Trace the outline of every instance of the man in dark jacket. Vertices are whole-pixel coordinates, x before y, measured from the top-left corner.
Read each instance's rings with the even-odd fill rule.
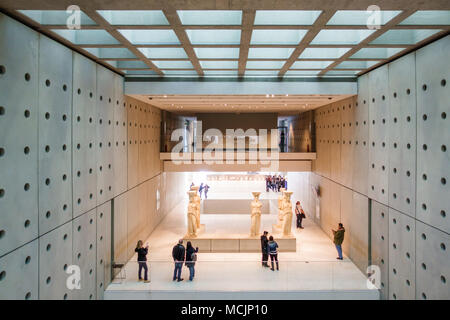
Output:
[[[181,272],[183,264],[185,260],[185,249],[183,245],[183,241],[181,238],[178,243],[178,244],[173,247],[172,256],[174,260],[175,265],[173,277],[173,281],[177,280],[179,282],[184,280],[181,276]]]
[[[332,230],[334,237],[333,241],[336,247],[338,254],[338,255],[337,259],[342,260],[343,260],[342,251],[342,242],[343,244],[345,230],[342,223],[339,223],[338,228],[337,230]]]
[[[268,246],[267,248],[268,242],[268,237],[267,239],[268,232],[266,231],[265,230],[263,234],[261,237],[261,241],[262,259],[262,266],[267,267],[269,267],[268,262]]]

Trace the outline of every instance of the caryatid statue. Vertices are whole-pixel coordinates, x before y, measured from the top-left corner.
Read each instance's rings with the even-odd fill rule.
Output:
[[[259,235],[260,230],[261,212],[262,203],[259,200],[260,192],[252,192],[254,199],[251,203],[251,223],[250,236],[255,236]]]
[[[200,228],[200,214],[201,198],[200,198],[198,190],[199,190],[199,186],[193,186],[189,189],[192,191],[195,191],[195,201],[197,205],[196,218],[196,224],[197,228]]]
[[[289,236],[291,235],[292,221],[293,214],[292,209],[291,199],[290,199],[293,192],[291,191],[284,191],[285,199],[283,210],[283,219],[282,232],[283,236]]]
[[[187,192],[189,196],[189,200],[187,214],[187,236],[192,237],[196,237],[197,235],[197,225],[196,220],[197,220],[196,216],[197,212],[197,205],[195,199],[196,191],[190,191]]]
[[[281,194],[278,198],[278,216],[277,227],[281,228],[282,227],[283,219],[283,209],[285,200],[284,191],[285,193],[285,188],[280,188]]]

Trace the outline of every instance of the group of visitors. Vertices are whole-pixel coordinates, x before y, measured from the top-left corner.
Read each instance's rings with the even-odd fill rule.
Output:
[[[189,280],[193,281],[195,274],[195,264],[197,260],[198,247],[194,248],[189,240],[186,245],[186,250],[183,245],[183,241],[184,240],[180,239],[177,245],[174,246],[172,252],[172,256],[175,265],[174,270],[173,277],[173,281],[177,281],[179,282],[185,280],[181,276],[182,267],[184,263],[189,270]]]
[[[287,180],[284,176],[278,175],[269,175],[265,177],[266,185],[266,192],[270,192],[268,191],[271,190],[274,192],[280,192],[280,189],[283,188],[287,189]]]
[[[210,186],[205,183],[206,184],[202,183],[201,183],[199,187],[199,195],[202,200],[202,194],[203,192],[206,200],[207,198],[207,194],[209,190]],[[193,181],[190,186],[191,187],[195,186],[194,185]]]
[[[184,280],[181,276],[183,264],[189,269],[189,280],[193,281],[195,274],[195,266],[197,259],[198,247],[194,248],[189,240],[185,248],[183,244],[183,239],[180,239],[176,245],[172,248],[172,256],[174,263],[173,281],[177,281],[180,282]],[[262,264],[263,267],[270,267],[271,271],[279,270],[278,251],[279,246],[272,236],[268,236],[268,232],[264,231],[260,238],[261,240]],[[138,274],[139,280],[145,283],[149,282],[148,277],[147,256],[149,247],[148,242],[144,248],[143,243],[140,239],[135,249],[138,255],[138,259],[137,259],[139,266]],[[342,245],[344,238],[345,229],[342,223],[338,223],[338,230],[332,230],[334,243],[338,253],[337,260],[343,260],[342,249]],[[141,275],[144,269],[144,279]],[[268,264],[270,258],[271,265]]]
[[[262,266],[265,267],[269,267],[268,262],[270,256],[271,266],[271,270],[274,271],[274,263],[275,261],[277,271],[279,271],[278,252],[278,245],[274,240],[273,236],[267,237],[269,232],[265,231],[264,231],[262,237],[261,235],[261,240],[262,262]]]

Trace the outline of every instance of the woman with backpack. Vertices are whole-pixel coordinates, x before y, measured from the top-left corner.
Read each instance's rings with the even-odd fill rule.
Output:
[[[198,247],[194,249],[190,241],[187,242],[186,251],[186,257],[185,261],[186,267],[188,267],[190,273],[189,278],[190,281],[193,281],[195,274],[195,262],[197,261],[197,257]]]
[[[269,237],[268,248],[268,252],[270,257],[271,263],[271,270],[274,271],[274,260],[276,263],[277,272],[279,269],[278,256],[278,245],[274,240],[273,236],[271,236]]]

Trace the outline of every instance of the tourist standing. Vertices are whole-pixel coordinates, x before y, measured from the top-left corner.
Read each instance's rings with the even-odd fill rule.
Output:
[[[186,251],[186,260],[185,258],[186,263],[185,263],[189,270],[189,281],[193,281],[195,274],[195,263],[197,260],[198,246],[194,249],[190,241],[187,242]]]
[[[209,190],[210,186],[209,188],[209,185],[205,184],[204,187],[204,195],[206,200],[207,198],[207,194]]]
[[[279,270],[278,253],[278,245],[274,240],[273,236],[270,236],[268,244],[268,249],[271,261],[271,270],[274,271],[274,260],[276,263],[277,272]]]
[[[204,188],[203,182],[202,184],[201,182],[199,189],[199,194],[201,200],[202,197],[202,192]]]
[[[345,230],[342,223],[339,223],[338,228],[337,230],[332,230],[334,237],[334,243],[336,247],[338,254],[338,255],[337,259],[342,260],[343,260],[342,251],[342,242],[343,244]]]
[[[182,267],[185,260],[185,249],[183,245],[183,241],[181,238],[178,242],[178,244],[173,247],[172,254],[175,266],[174,268],[173,281],[177,280],[179,282],[184,280],[181,276]]]
[[[138,271],[138,275],[139,281],[143,281],[148,284],[148,271],[147,262],[146,264],[147,259],[146,257],[148,253],[148,244],[146,244],[146,247],[143,247],[143,243],[142,240],[139,240],[135,249],[135,252],[139,253],[138,254],[138,258],[137,259],[139,267]],[[144,269],[144,279],[141,278],[142,269]]]
[[[297,201],[296,204],[295,210],[296,218],[296,222],[297,228],[301,228],[301,229],[305,228],[302,226],[302,220],[307,217],[306,216],[300,203],[300,201]]]
[[[264,231],[262,236],[261,237],[261,243],[262,261],[262,266],[265,267],[269,267],[268,262],[268,237],[267,239],[268,232],[266,231]]]

